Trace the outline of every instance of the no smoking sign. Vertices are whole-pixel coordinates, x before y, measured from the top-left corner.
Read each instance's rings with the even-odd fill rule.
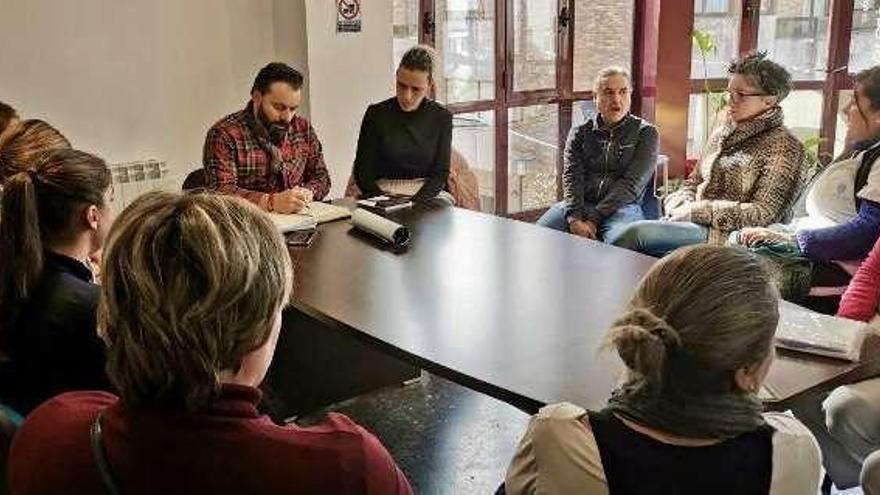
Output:
[[[337,0],[337,33],[345,33],[360,32],[362,27],[361,14],[361,0]]]

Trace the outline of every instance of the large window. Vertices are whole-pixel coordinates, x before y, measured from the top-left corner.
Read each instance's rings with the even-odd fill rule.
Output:
[[[395,0],[395,44],[412,43],[414,39],[397,33],[413,33],[406,22],[397,19],[416,19],[418,41],[434,45],[440,57],[440,69],[436,75],[436,98],[455,114],[453,140],[453,150],[465,160],[479,178],[482,210],[508,215],[528,215],[546,208],[560,198],[562,152],[572,121],[582,122],[584,109],[593,97],[593,86],[597,71],[609,64],[632,68],[636,0],[613,0],[598,2],[586,0]],[[418,15],[406,17],[398,12],[408,12],[418,9]]]

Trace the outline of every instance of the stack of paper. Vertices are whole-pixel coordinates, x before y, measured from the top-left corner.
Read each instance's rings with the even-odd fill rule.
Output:
[[[780,301],[779,311],[780,317],[776,335],[776,343],[778,347],[854,361],[858,361],[863,341],[869,330],[866,323],[817,313],[786,301]]]
[[[295,214],[268,213],[268,214],[279,230],[283,233],[298,230],[315,228],[318,224],[350,217],[351,214],[348,208],[338,206],[313,200],[306,208]]]

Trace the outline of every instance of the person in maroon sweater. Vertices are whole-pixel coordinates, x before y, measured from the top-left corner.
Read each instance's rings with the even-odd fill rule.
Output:
[[[94,493],[152,494],[157,493],[262,494],[411,494],[407,479],[377,439],[345,416],[334,414],[315,427],[277,426],[256,410],[261,395],[257,388],[269,367],[280,329],[282,310],[291,295],[292,275],[289,255],[273,223],[254,206],[239,198],[209,194],[179,195],[157,191],[140,197],[121,214],[109,233],[103,261],[102,296],[98,312],[98,330],[107,343],[107,372],[120,397],[104,392],[73,392],[58,396],[37,408],[26,420],[13,443],[8,467],[11,493],[24,495]]]

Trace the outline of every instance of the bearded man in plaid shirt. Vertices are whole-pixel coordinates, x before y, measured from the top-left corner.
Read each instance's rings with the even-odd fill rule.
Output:
[[[309,122],[296,114],[302,98],[303,77],[298,71],[283,63],[273,62],[261,69],[255,79],[251,93],[252,99],[243,110],[226,116],[210,128],[206,137],[203,156],[209,187],[220,192],[240,196],[256,204],[264,210],[282,213],[294,213],[305,207],[309,201],[322,199],[329,193],[330,177],[323,159],[321,143]]]

